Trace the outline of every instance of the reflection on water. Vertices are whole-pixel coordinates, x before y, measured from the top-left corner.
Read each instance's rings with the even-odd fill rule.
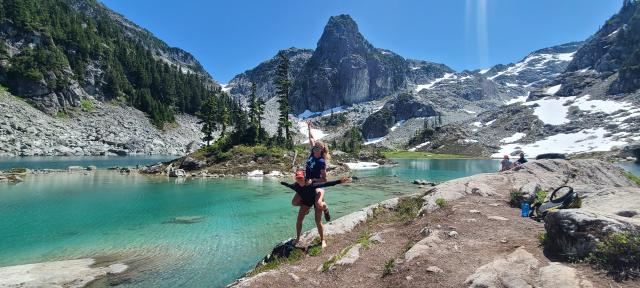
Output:
[[[150,177],[134,174],[127,175],[106,171],[99,171],[94,173],[34,175],[26,175],[26,181],[17,185],[0,185],[0,266],[103,255],[140,260],[141,266],[134,270],[134,281],[119,285],[123,287],[221,287],[246,272],[279,241],[294,235],[296,211],[290,204],[293,193],[280,185],[276,179],[184,179],[180,181],[162,177]],[[353,172],[362,179],[353,183],[327,188],[326,201],[331,205],[333,217],[339,217],[368,205],[399,195],[416,192],[416,186],[409,183],[415,178],[437,181],[497,170],[497,161],[487,160],[399,160],[399,166],[367,171]],[[304,229],[314,228],[312,216],[306,218]],[[185,224],[173,224],[177,219],[186,219]],[[80,166],[92,165],[85,162],[80,162]]]

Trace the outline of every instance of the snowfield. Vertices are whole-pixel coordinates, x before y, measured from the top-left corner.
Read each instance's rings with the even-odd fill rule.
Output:
[[[308,131],[308,124],[304,121],[299,121],[297,125],[298,126],[298,130],[306,139],[303,143],[309,143],[308,136],[309,136]],[[319,140],[328,135],[322,131],[318,129],[312,128],[311,131],[314,137],[314,139]]]
[[[603,128],[587,129],[575,133],[557,134],[535,142],[530,144],[508,144],[501,147],[500,151],[492,155],[493,158],[499,158],[503,155],[510,155],[514,152],[520,150],[524,152],[529,157],[535,157],[538,155],[546,153],[579,153],[601,151],[609,151],[614,147],[626,145],[627,142],[615,140],[611,137],[603,137],[608,132]]]
[[[559,85],[552,86],[545,89],[545,94],[552,95],[554,95],[561,89],[562,85],[563,84],[557,84]]]
[[[345,112],[345,108],[343,106],[340,106],[332,108],[323,111],[317,112],[313,112],[309,110],[306,110],[297,116],[297,118],[302,119],[306,119],[312,117],[320,116],[321,117],[330,116],[328,115],[335,114]]]
[[[378,138],[367,139],[366,142],[362,145],[370,145],[378,143],[386,139],[384,138],[386,137],[380,137]]]
[[[429,141],[419,144],[414,147],[409,149],[408,151],[414,152],[415,151],[418,149],[419,149],[425,146],[430,144],[432,142]]]
[[[510,105],[512,104],[526,102],[527,99],[529,95],[528,93],[526,96],[519,96],[513,99],[511,99],[507,101],[505,101],[505,105]]]
[[[445,73],[444,77],[438,78],[427,84],[421,84],[416,86],[415,91],[416,92],[418,92],[425,89],[430,89],[436,84],[442,81],[451,79],[455,79],[457,76],[453,73]]]
[[[502,143],[512,143],[517,141],[521,139],[527,135],[524,133],[518,132],[509,137],[504,138],[499,141]]]
[[[554,125],[560,125],[569,123],[570,121],[567,117],[568,112],[570,107],[576,107],[581,110],[590,113],[596,113],[613,114],[617,112],[628,112],[628,115],[622,115],[613,119],[616,122],[621,122],[632,117],[640,116],[640,110],[631,103],[622,101],[606,100],[591,100],[590,94],[580,97],[573,96],[556,98],[552,97],[546,97],[542,99],[522,103],[522,105],[528,106],[539,105],[534,108],[534,115],[538,117],[543,123]]]
[[[572,61],[575,52],[571,53],[544,54],[529,55],[525,59],[490,77],[488,77],[489,80],[493,80],[498,77],[504,75],[510,76],[511,75],[518,75],[522,72],[526,70],[537,70],[544,69],[549,61]],[[531,64],[532,61],[537,64]]]

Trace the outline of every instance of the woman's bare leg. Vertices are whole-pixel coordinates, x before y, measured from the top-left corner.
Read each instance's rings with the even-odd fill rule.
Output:
[[[316,207],[315,210],[315,220],[317,228],[321,243],[321,247],[324,248],[327,246],[327,245],[324,239],[324,234],[322,218],[322,210]]]
[[[310,208],[310,207],[303,205],[301,205],[297,216],[296,227],[296,244],[298,243],[300,239],[303,221]]]
[[[302,204],[302,200],[301,196],[297,193],[295,193],[293,198],[292,199],[292,205],[295,206],[301,206]]]
[[[324,201],[324,195],[325,191],[323,189],[317,188],[316,191],[316,199],[315,205],[316,209],[321,209],[319,210],[323,211],[327,209],[327,206],[325,202]]]

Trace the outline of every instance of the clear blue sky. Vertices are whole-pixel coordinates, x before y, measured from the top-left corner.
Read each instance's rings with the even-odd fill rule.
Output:
[[[218,82],[225,83],[234,76],[274,56],[278,50],[289,47],[314,48],[329,17],[338,14],[350,14],[358,24],[361,32],[376,47],[389,49],[405,57],[444,63],[457,70],[481,68],[500,63],[516,62],[534,50],[572,41],[584,40],[595,32],[608,18],[619,10],[622,0],[404,0],[391,1],[379,0],[281,0],[235,0],[219,1],[197,0],[156,0],[152,1],[100,0],[106,5],[147,29],[169,44],[190,51]]]

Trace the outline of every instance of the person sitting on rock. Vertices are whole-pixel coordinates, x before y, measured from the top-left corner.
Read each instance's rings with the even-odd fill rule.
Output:
[[[513,168],[513,164],[510,160],[509,156],[508,155],[504,155],[503,160],[499,163],[501,164],[501,168],[500,168],[499,172],[501,172],[509,170]]]
[[[300,239],[303,221],[306,215],[312,206],[315,208],[315,220],[321,243],[322,248],[326,248],[326,243],[324,239],[322,216],[323,212],[326,221],[330,221],[330,217],[328,205],[324,201],[324,190],[317,188],[332,186],[352,181],[347,177],[343,177],[339,180],[319,183],[306,179],[304,171],[298,170],[295,174],[295,183],[291,184],[284,182],[279,183],[295,191],[300,197],[301,203],[297,218],[296,227],[296,238],[295,243],[297,244]]]
[[[525,158],[525,155],[522,151],[519,155],[519,159],[514,162],[513,165],[513,170],[517,171],[521,169],[525,169],[523,165],[529,161]]]

